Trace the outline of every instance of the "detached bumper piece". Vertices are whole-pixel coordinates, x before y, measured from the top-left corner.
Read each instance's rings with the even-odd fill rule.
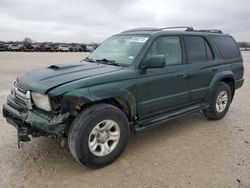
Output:
[[[31,140],[28,135],[29,135],[29,131],[27,127],[20,127],[20,129],[17,125],[17,140],[18,148],[20,148],[20,142],[27,142]]]
[[[25,142],[30,141],[30,139],[29,134],[33,137],[46,136],[50,135],[57,136],[61,136],[63,133],[64,129],[67,124],[67,120],[70,115],[69,111],[68,113],[56,115],[52,114],[48,114],[42,111],[38,110],[34,110],[34,108],[31,112],[30,110],[22,111],[17,110],[10,105],[8,104],[4,104],[3,107],[3,116],[6,118],[7,122],[16,127],[17,131],[17,137],[18,147],[20,147],[20,142]]]

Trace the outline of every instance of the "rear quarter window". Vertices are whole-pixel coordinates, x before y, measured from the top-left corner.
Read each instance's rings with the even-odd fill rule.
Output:
[[[222,58],[226,59],[231,58],[236,58],[240,56],[240,53],[237,45],[233,38],[229,36],[211,36],[211,37],[216,45],[218,49],[221,54]]]

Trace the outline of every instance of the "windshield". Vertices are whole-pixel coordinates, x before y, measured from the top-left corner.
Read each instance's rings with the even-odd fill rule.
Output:
[[[147,40],[148,38],[147,36],[133,35],[122,35],[120,36],[114,36],[109,38],[102,43],[93,53],[89,55],[88,59],[90,59],[94,61],[106,59],[106,60],[110,60],[120,64],[128,65],[131,64],[139,52],[143,45]]]

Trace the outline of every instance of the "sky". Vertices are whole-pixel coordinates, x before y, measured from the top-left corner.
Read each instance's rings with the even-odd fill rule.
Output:
[[[83,0],[0,0],[0,40],[7,41],[19,41],[27,37],[31,38],[33,41],[40,42],[50,41],[55,42],[101,42],[106,38],[112,35],[128,29],[142,27],[156,27],[179,26],[191,26],[198,29],[220,29],[225,33],[229,33],[238,41],[250,41],[250,0],[151,0],[89,0],[91,1]]]

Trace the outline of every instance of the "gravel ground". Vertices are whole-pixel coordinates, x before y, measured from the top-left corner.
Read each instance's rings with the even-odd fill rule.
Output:
[[[208,120],[200,113],[176,120],[143,133],[131,136],[129,143],[121,157],[112,164],[102,169],[92,170],[77,163],[70,154],[68,147],[60,148],[60,140],[53,140],[41,137],[34,139],[30,142],[24,143],[22,149],[17,149],[16,136],[16,130],[6,122],[1,113],[0,120],[0,187],[121,187],[220,187],[250,187],[250,92],[250,84],[249,80],[250,66],[250,52],[243,52],[245,64],[245,82],[244,87],[237,91],[228,113],[224,119],[219,121],[214,121]],[[34,67],[43,66],[47,66],[56,63],[73,62],[81,59],[87,54],[79,53],[18,53],[0,52],[0,105],[4,104],[11,85],[17,74]]]

